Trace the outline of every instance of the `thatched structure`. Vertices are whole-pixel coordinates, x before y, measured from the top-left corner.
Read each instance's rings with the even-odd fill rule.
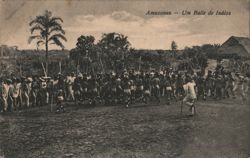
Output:
[[[227,57],[230,56],[235,56],[245,58],[247,57],[248,59],[250,56],[250,38],[245,37],[241,37],[231,36],[228,40],[223,43],[219,49],[219,53],[223,56]]]

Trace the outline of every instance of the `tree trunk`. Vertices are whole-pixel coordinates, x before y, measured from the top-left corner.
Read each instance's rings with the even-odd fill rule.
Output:
[[[46,42],[45,44],[46,50],[45,58],[46,62],[46,78],[48,75],[48,38],[46,35]]]
[[[47,76],[45,68],[43,62],[41,62],[42,67],[44,72],[44,75]]]
[[[62,74],[62,65],[60,60],[59,63],[59,73]]]

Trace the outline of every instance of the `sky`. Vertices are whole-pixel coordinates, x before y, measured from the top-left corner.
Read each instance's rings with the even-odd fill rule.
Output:
[[[209,43],[212,44],[221,44],[231,36],[236,36],[249,37],[250,5],[250,0],[158,0],[69,0],[0,0],[0,45],[18,46],[19,49],[36,49],[35,42],[28,45],[28,39],[30,35],[29,26],[29,22],[38,15],[42,15],[45,10],[51,10],[54,16],[59,16],[64,20],[63,27],[66,32],[66,38],[69,40],[64,44],[66,49],[70,49],[74,48],[78,37],[82,35],[93,35],[98,43],[103,33],[115,32],[127,35],[132,48],[141,49],[170,49],[172,40],[176,42],[180,50],[187,46],[200,45]],[[225,10],[232,15],[207,15],[207,12],[211,10],[215,12]],[[147,15],[147,11],[156,12],[171,12],[172,15]],[[195,10],[202,10],[206,11],[206,15],[196,15],[192,15]],[[182,11],[191,11],[191,15],[182,15]],[[51,45],[50,48],[57,48]],[[178,14],[173,14],[174,12],[178,12]]]

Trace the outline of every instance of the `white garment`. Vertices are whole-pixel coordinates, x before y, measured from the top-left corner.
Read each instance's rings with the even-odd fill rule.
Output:
[[[3,84],[3,86],[2,97],[7,98],[9,94],[9,92],[10,86],[7,84]]]
[[[1,98],[2,96],[4,110],[7,111],[8,105],[8,99],[10,87],[8,84],[3,84],[2,87],[2,94]]]
[[[16,83],[18,84],[14,84],[11,88],[12,88],[12,96],[13,98],[17,98],[20,94],[21,87],[21,83]]]

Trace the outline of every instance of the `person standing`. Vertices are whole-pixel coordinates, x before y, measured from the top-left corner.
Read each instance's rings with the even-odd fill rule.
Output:
[[[31,86],[31,94],[32,98],[31,96],[32,100],[32,106],[37,106],[37,105],[38,101],[37,103],[38,97],[37,99],[39,89],[39,85],[38,78],[37,76],[33,76]]]
[[[241,96],[242,100],[245,101],[247,100],[246,93],[248,90],[248,81],[247,77],[242,76],[244,75],[236,74],[236,82],[233,89],[234,97],[235,99],[237,96],[237,94]]]
[[[82,87],[81,82],[82,75],[80,74],[79,74],[74,81],[73,86],[72,84],[72,89],[74,93],[75,105],[80,105],[81,100],[81,96],[83,95],[81,95],[83,91]]]
[[[8,108],[8,100],[10,97],[9,98],[9,93],[10,85],[12,81],[9,79],[5,80],[5,81],[2,85],[2,91],[1,96],[3,104],[3,112],[7,112]]]
[[[150,99],[151,95],[151,93],[150,88],[151,90],[150,77],[148,73],[145,75],[145,77],[143,81],[143,87],[144,87],[143,91],[144,91],[143,95],[143,99],[146,105]]]
[[[156,72],[154,75],[153,79],[152,80],[152,84],[151,82],[152,86],[152,87],[151,91],[154,98],[156,98],[158,105],[160,102],[160,88],[159,84],[160,86],[160,81],[158,73]]]
[[[3,97],[2,99],[3,87],[3,81],[1,77],[0,80],[0,112],[3,112],[4,106]]]
[[[207,97],[214,97],[215,96],[214,92],[215,90],[214,89],[215,85],[215,81],[214,74],[213,75],[212,70],[211,72],[209,69],[208,74],[205,80],[206,84],[205,82],[206,92],[205,92],[207,95]]]
[[[177,79],[175,85],[176,83],[176,94],[174,95],[176,95],[178,99],[182,98],[184,93],[183,84],[183,78],[181,74],[178,74]]]
[[[57,98],[56,105],[57,106],[56,111],[57,113],[61,112],[65,112],[65,109],[63,104],[64,98],[64,94],[62,89],[59,89],[57,93],[57,97],[55,98]]]
[[[30,102],[31,90],[32,78],[28,77],[27,79],[24,78],[21,84],[22,94],[22,96],[24,101],[24,105],[28,108],[30,106]]]
[[[185,96],[183,100],[183,104],[187,105],[188,106],[189,106],[191,112],[191,116],[193,116],[195,113],[195,107],[194,103],[197,98],[197,96],[195,90],[196,83],[195,82],[189,75],[186,79],[186,84],[183,85],[183,87],[185,91],[186,96]]]
[[[123,83],[123,94],[124,98],[122,99],[125,101],[123,101],[125,104],[128,109],[130,102],[131,104],[131,91],[130,87],[131,89],[131,84],[129,78],[130,77],[126,74],[124,74]]]
[[[75,100],[73,88],[73,84],[74,84],[75,77],[74,73],[71,73],[70,75],[66,77],[66,81],[65,85],[66,83],[66,88],[67,96],[66,100],[73,101]]]
[[[197,99],[203,98],[201,99],[206,100],[206,93],[205,89],[206,85],[205,79],[200,71],[198,74],[197,72],[197,81],[196,79],[197,87],[197,96],[198,94]]]
[[[172,92],[171,80],[169,76],[167,76],[165,80],[164,86],[165,84],[166,91],[167,105],[170,105],[171,96]]]
[[[21,103],[19,98],[21,95],[21,84],[18,79],[14,79],[16,80],[13,80],[13,85],[9,88],[11,89],[10,91],[11,97],[13,101],[13,106],[12,110],[17,110],[19,108],[20,110],[21,106]]]

